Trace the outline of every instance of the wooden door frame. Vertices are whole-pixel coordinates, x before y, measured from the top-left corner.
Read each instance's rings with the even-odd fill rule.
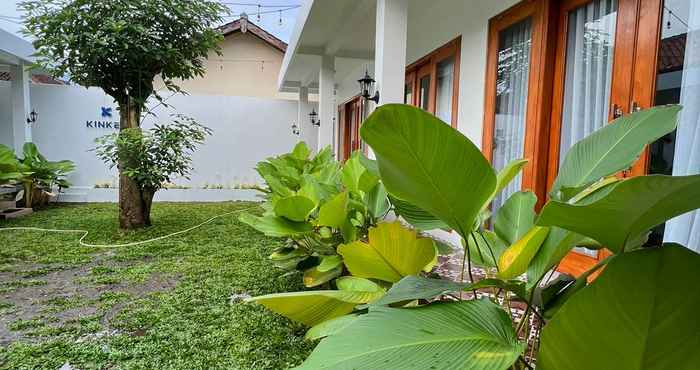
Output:
[[[360,125],[363,120],[362,113],[363,113],[364,101],[360,95],[357,95],[341,103],[338,108],[339,110],[340,124],[337,129],[343,128],[343,133],[342,138],[338,132],[339,139],[341,140],[339,153],[341,161],[347,160],[354,150],[361,149],[362,147],[359,132]],[[353,109],[355,113],[353,122],[348,122],[349,118],[354,116],[350,114]],[[354,139],[355,139],[358,144],[358,148],[353,148]],[[353,139],[353,132],[357,133],[356,137]]]
[[[538,209],[545,203],[547,186],[546,182],[549,121],[551,110],[553,76],[546,68],[554,63],[557,25],[550,20],[555,12],[555,0],[525,0],[506,10],[490,20],[487,45],[487,57],[485,85],[485,101],[482,140],[482,153],[491,163],[493,158],[496,105],[496,89],[498,56],[500,32],[526,19],[531,18],[532,29],[528,86],[528,93],[526,107],[526,117],[524,157],[530,161],[523,171],[522,188],[532,190],[538,197]]]
[[[451,122],[450,123],[452,127],[457,128],[458,118],[459,92],[460,75],[461,53],[461,36],[458,37],[437,48],[406,67],[406,83],[412,83],[412,102],[406,102],[409,104],[420,107],[420,88],[419,84],[421,77],[430,76],[430,83],[428,91],[428,107],[427,111],[434,114],[436,113],[437,78],[437,65],[446,59],[454,57]]]

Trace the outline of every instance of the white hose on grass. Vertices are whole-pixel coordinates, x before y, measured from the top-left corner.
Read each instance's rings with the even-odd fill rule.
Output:
[[[29,231],[42,232],[65,233],[83,233],[79,240],[80,246],[95,248],[114,248],[135,246],[150,243],[186,233],[205,225],[221,217],[245,211],[251,210],[258,207],[250,207],[246,208],[224,213],[210,218],[203,222],[189,228],[162,236],[146,240],[121,244],[114,244],[110,245],[106,244],[92,244],[84,242],[84,240],[90,232],[86,230],[54,229],[49,229],[34,227],[12,227],[0,228],[0,232],[5,231]]]

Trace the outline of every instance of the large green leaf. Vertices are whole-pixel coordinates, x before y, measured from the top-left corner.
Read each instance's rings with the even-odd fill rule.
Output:
[[[320,323],[314,326],[307,331],[304,338],[307,340],[314,340],[319,339],[335,334],[339,332],[359,317],[359,314],[347,314],[349,315],[340,316]]]
[[[383,295],[384,291],[365,292],[361,291],[335,290],[320,290],[318,291],[308,291],[273,294],[250,298],[246,301],[260,303],[269,309],[294,321],[310,326],[316,325],[324,321],[350,313],[357,305],[374,301]]]
[[[327,226],[336,228],[340,228],[346,223],[348,204],[348,192],[342,192],[333,197],[320,207],[319,213],[318,224],[322,226]]]
[[[675,129],[680,106],[664,106],[629,114],[619,118],[575,144],[568,152],[561,166],[551,192],[555,198],[568,199],[576,193],[576,189],[584,187],[598,180],[630,167],[639,156],[646,145],[654,141]],[[557,194],[561,190],[563,194]]]
[[[534,224],[536,215],[534,208],[537,202],[537,197],[530,191],[521,191],[515,193],[508,198],[501,208],[499,208],[494,218],[494,231],[500,238],[510,245],[515,243],[519,240],[531,229]]]
[[[343,270],[342,265],[338,265],[332,268],[326,269],[320,269],[318,266],[308,269],[304,271],[303,280],[305,287],[316,287],[323,284],[328,282],[333,279],[340,276]]]
[[[304,222],[315,208],[315,204],[313,200],[305,196],[298,195],[278,199],[274,207],[274,211],[277,216],[283,217],[291,221]]]
[[[408,275],[414,275],[420,272],[436,260],[437,250],[432,239],[428,238],[418,238],[416,232],[405,228],[398,222],[392,223],[380,223],[375,227],[369,229],[369,244],[359,241],[338,246],[338,253],[342,255],[346,266],[352,275],[365,278],[377,279],[390,282],[395,282]]]
[[[700,276],[700,255],[678,245],[666,245],[661,248],[641,250],[620,255],[614,258],[599,277],[591,284],[569,299],[549,323],[544,327],[537,368],[547,370],[611,369],[620,370],[696,370],[700,361],[700,321],[697,316],[700,305],[700,291],[697,286]]]
[[[268,215],[260,217],[245,213],[238,217],[240,221],[252,227],[268,236],[275,237],[279,237],[298,236],[312,231],[312,227],[311,224],[303,222],[295,222],[287,220],[283,218]]]
[[[413,226],[420,230],[446,229],[450,227],[446,223],[422,209],[405,201],[401,200],[390,195],[389,198],[394,207],[394,210],[397,215],[401,217]]]
[[[385,188],[382,183],[377,183],[372,190],[368,192],[365,196],[365,202],[367,205],[367,209],[372,217],[377,218],[382,217],[387,214],[391,206],[389,202],[388,195]]]
[[[305,142],[301,141],[295,145],[291,154],[294,158],[301,160],[306,160],[308,159],[311,152],[311,151],[308,147]]]
[[[510,318],[500,307],[486,300],[442,304],[436,304],[410,309],[378,307],[354,320],[342,330],[323,340],[299,369],[395,370],[416,369],[428,369],[455,370],[460,369],[505,370],[515,362],[524,346],[517,340]]]
[[[502,289],[513,292],[519,297],[525,298],[524,282],[516,280],[484,279],[480,280],[475,283],[460,283],[442,279],[434,279],[411,275],[405,277],[393,285],[389,291],[380,299],[372,303],[371,306],[391,304],[422,299],[431,299],[442,295],[464,291],[476,290],[490,288]]]
[[[640,235],[669,219],[700,207],[700,175],[677,177],[658,175],[634,177],[609,186],[610,190],[602,197],[589,201],[585,198],[577,204],[572,204],[556,201],[547,202],[536,224],[546,226],[558,226],[592,238],[596,240],[615,252],[621,251],[624,246],[639,239]]]
[[[510,279],[515,278],[526,272],[531,261],[540,248],[550,231],[548,227],[543,227],[535,226],[519,240],[503,252],[499,258],[498,267],[499,265],[498,277],[502,279]]]
[[[372,148],[376,154],[382,179],[389,193],[421,208],[441,219],[464,236],[471,230],[476,216],[490,197],[496,187],[496,174],[477,146],[463,135],[431,114],[412,106],[392,104],[388,104],[379,107],[370,115],[361,128],[362,137]]]
[[[527,289],[533,288],[541,279],[545,274],[562,260],[572,248],[578,245],[584,238],[584,237],[576,233],[557,227],[551,227],[548,235],[544,242],[530,263],[527,270]]]
[[[497,183],[496,188],[489,199],[492,200],[516,177],[529,162],[527,159],[517,159],[510,162],[502,169],[497,173]],[[490,201],[483,205],[483,210],[491,203]]]

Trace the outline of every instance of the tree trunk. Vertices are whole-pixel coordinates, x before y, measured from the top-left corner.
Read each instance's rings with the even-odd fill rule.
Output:
[[[142,189],[141,196],[144,206],[143,211],[143,215],[145,222],[146,226],[151,226],[151,220],[150,215],[151,211],[151,207],[156,190],[154,189],[144,188],[146,189]]]
[[[124,159],[119,157],[119,163],[118,167],[120,172],[119,179],[119,218],[120,228],[125,229],[135,229],[144,227],[150,224],[144,216],[146,215],[145,206],[141,190],[137,182],[123,174],[122,170]],[[128,102],[120,103],[120,130],[124,130],[128,128],[139,128],[141,108],[131,97]]]

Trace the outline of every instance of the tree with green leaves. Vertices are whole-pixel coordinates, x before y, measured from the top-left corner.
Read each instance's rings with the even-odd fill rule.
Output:
[[[214,28],[227,8],[217,2],[208,0],[27,0],[20,3],[19,8],[25,12],[25,33],[35,39],[36,65],[57,77],[68,77],[74,83],[87,87],[99,87],[112,97],[119,107],[121,130],[134,129],[138,132],[146,102],[150,98],[164,101],[154,87],[154,80],[160,76],[166,89],[175,93],[182,92],[174,81],[202,76],[205,72],[204,62],[210,50],[220,53],[218,45],[223,36]],[[122,160],[120,157],[119,206],[120,227],[126,230],[146,226],[148,218],[147,200],[137,181],[124,173]]]

